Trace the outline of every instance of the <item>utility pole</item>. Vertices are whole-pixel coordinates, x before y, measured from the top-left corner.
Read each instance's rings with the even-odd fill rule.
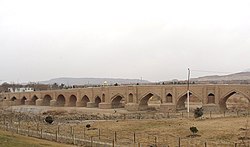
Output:
[[[190,108],[189,105],[189,92],[190,94],[189,90],[190,76],[190,70],[188,67],[188,74],[187,87],[187,107],[188,119],[189,117]]]

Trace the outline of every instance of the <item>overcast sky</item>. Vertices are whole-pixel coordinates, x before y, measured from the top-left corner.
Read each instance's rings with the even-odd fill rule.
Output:
[[[85,0],[0,0],[0,80],[16,82],[35,81],[47,80],[52,78],[61,77],[101,77],[128,78],[144,79],[152,81],[156,81],[178,79],[186,79],[187,75],[187,68],[191,68],[191,77],[196,77],[211,74],[233,73],[243,71],[250,68],[250,0],[166,0],[160,1],[154,0],[150,1],[142,0]],[[194,70],[217,71],[209,73],[196,71]]]

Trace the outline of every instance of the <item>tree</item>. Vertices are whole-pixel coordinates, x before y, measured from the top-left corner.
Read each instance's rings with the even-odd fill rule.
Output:
[[[203,113],[203,108],[202,107],[200,108],[197,107],[194,111],[194,117],[197,118],[202,117]]]
[[[86,127],[87,128],[89,129],[91,126],[90,124],[87,124]]]
[[[52,124],[54,120],[53,119],[51,116],[47,116],[45,119],[45,120],[48,124]]]
[[[198,131],[199,130],[195,127],[194,126],[190,127],[190,131],[193,133],[193,137]]]

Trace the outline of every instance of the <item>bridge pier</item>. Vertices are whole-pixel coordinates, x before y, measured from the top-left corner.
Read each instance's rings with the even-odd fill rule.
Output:
[[[220,111],[220,109],[219,105],[213,104],[204,104],[202,107],[204,111],[209,112],[209,111],[218,112]]]
[[[92,102],[88,102],[87,104],[87,108],[91,108],[98,107],[98,105],[96,103]]]
[[[15,101],[3,100],[3,106],[15,106]]]
[[[112,105],[109,103],[99,103],[99,108],[102,109],[112,109]]]
[[[175,112],[176,110],[176,106],[172,103],[164,103],[160,105],[160,112]]]
[[[76,105],[76,107],[86,107],[86,105],[84,105],[84,103],[80,101],[78,102],[77,100]]]
[[[50,100],[50,106],[56,106],[56,100]]]
[[[21,105],[21,99],[17,99],[13,102],[15,102],[15,105]]]
[[[32,101],[31,103],[31,100],[25,100],[25,105],[31,105]]]
[[[37,98],[36,103],[35,105],[38,106],[42,106],[43,104],[43,99],[38,99]]]
[[[138,111],[139,109],[139,104],[133,103],[129,103],[125,104],[125,109],[129,111]]]

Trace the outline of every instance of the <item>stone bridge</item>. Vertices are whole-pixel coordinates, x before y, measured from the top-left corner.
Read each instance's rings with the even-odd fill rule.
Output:
[[[180,110],[185,108],[185,104],[187,97],[187,85],[132,85],[130,86],[110,86],[96,87],[86,88],[66,89],[58,90],[36,91],[32,92],[10,93],[2,93],[1,96],[3,99],[3,105],[7,106],[16,105],[35,105],[40,106],[75,107],[85,107],[90,108],[97,107],[101,109],[106,109],[123,108],[123,107],[129,111],[145,110],[149,108],[148,101],[149,103],[150,98],[155,97],[160,101],[159,107],[161,112],[167,112]],[[197,85],[193,84],[195,85],[190,85],[190,101],[199,101],[205,110],[213,111],[226,110],[226,102],[229,97],[236,93],[239,93],[249,100],[250,100],[250,85]]]

